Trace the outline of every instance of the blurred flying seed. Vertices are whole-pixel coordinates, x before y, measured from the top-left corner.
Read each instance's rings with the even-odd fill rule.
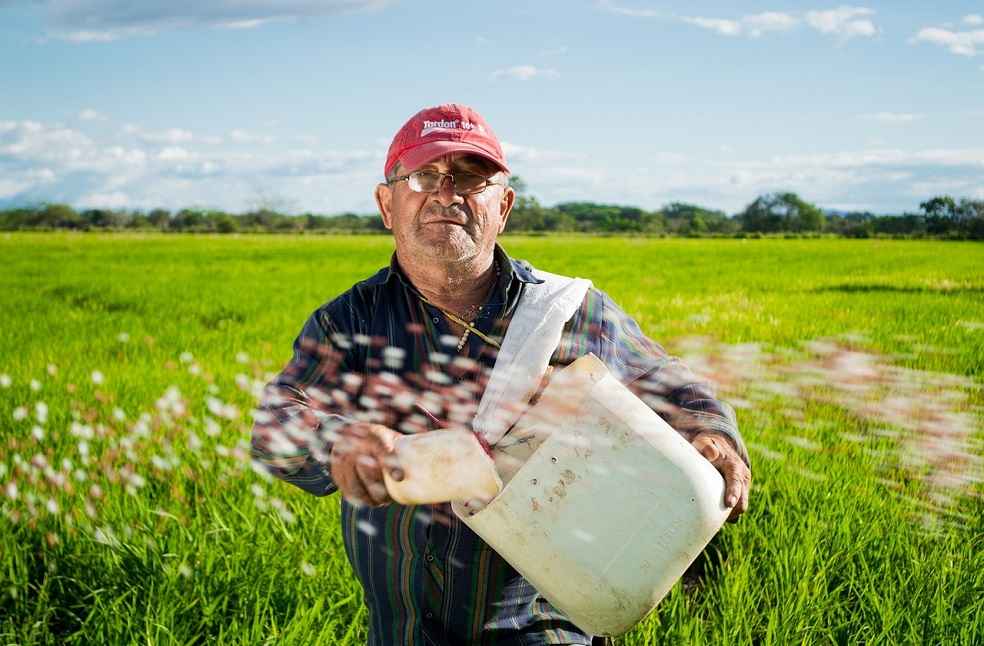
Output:
[[[130,335],[126,332],[120,332],[116,337],[119,342],[123,343],[127,343],[130,339]]]
[[[372,524],[365,520],[359,520],[357,523],[358,530],[371,537],[375,536],[379,532]]]

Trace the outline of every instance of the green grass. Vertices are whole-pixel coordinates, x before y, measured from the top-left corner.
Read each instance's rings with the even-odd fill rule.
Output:
[[[393,243],[386,237],[315,237],[16,234],[0,236],[0,369],[13,383],[0,391],[0,485],[19,484],[17,501],[0,489],[0,644],[364,644],[366,612],[341,546],[338,497],[313,498],[283,483],[259,478],[244,459],[253,389],[285,363],[294,337],[311,311],[387,262]],[[755,392],[756,383],[737,383],[728,393],[750,397],[751,405],[738,411],[742,432],[752,448],[754,483],[750,512],[714,539],[703,577],[694,586],[677,586],[652,615],[618,644],[729,643],[984,643],[984,490],[979,482],[948,489],[948,503],[934,501],[933,464],[906,465],[903,443],[889,428],[841,401],[837,383],[807,386],[798,400]],[[773,354],[772,367],[810,360],[801,342],[825,337],[912,374],[945,373],[984,382],[984,246],[966,243],[824,240],[677,240],[506,237],[507,251],[552,272],[589,277],[635,316],[647,334],[677,352],[690,348],[685,337],[705,337],[704,349],[713,355],[725,345],[757,343]],[[959,392],[951,407],[974,421],[970,447],[980,456],[981,389],[964,384],[927,394],[928,402]],[[57,473],[67,457],[69,486],[45,483],[44,468],[16,467],[41,453]],[[188,413],[163,415],[155,404],[170,386],[177,386]],[[225,420],[208,411],[209,395],[237,407],[239,417]],[[41,442],[31,436],[39,400],[49,408]],[[79,455],[80,426],[91,428],[89,465]],[[126,494],[127,464],[146,481]],[[141,413],[147,413],[145,437],[132,431]],[[207,433],[206,416],[219,422],[217,435]],[[94,482],[102,486],[102,499],[87,493]],[[189,448],[189,432],[201,440],[201,448]],[[28,419],[13,419],[23,405]]]

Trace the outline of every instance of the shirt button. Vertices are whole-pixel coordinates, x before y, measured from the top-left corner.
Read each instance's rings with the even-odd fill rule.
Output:
[[[428,562],[433,562],[434,560],[434,556],[429,554],[425,557]]]
[[[439,323],[439,319],[438,317],[434,317],[433,320],[434,323]]]
[[[428,610],[425,614],[425,618],[430,619],[432,619],[434,615],[433,616],[433,612],[429,611]]]

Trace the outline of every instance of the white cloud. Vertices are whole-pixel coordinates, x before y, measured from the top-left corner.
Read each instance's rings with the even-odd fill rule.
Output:
[[[289,149],[286,144],[267,148],[259,142],[220,146],[205,143],[207,137],[196,133],[192,140],[174,144],[144,141],[140,127],[131,126],[128,139],[88,121],[77,128],[36,121],[0,121],[0,205],[61,201],[81,207],[169,208],[212,207],[241,211],[254,205],[257,193],[276,196],[294,209],[334,214],[343,211],[374,212],[371,189],[379,179],[387,139],[376,142],[377,133],[364,133],[365,145],[348,150],[325,150],[318,146]],[[512,168],[545,204],[579,199],[655,208],[669,201],[688,201],[736,213],[761,193],[789,189],[820,205],[860,204],[879,212],[896,212],[915,207],[944,184],[953,195],[972,196],[984,185],[984,150],[943,148],[907,150],[868,147],[823,155],[785,155],[758,157],[756,151],[736,146],[711,150],[706,156],[655,150],[617,166],[574,147],[570,151],[507,141],[502,144]],[[908,123],[904,112],[890,112],[899,123]]]
[[[52,37],[78,43],[106,42],[125,38],[154,35],[164,30],[200,27],[210,27],[230,29],[253,29],[273,21],[291,20],[359,11],[378,10],[389,4],[391,0],[248,0],[199,0],[195,2],[176,2],[165,0],[143,0],[138,3],[127,0],[47,0],[46,5],[48,33]]]
[[[114,134],[103,129],[85,131],[54,124],[31,121],[0,121],[0,205],[60,201],[83,207],[131,208],[213,206],[237,211],[248,207],[249,197],[260,187],[287,196],[307,208],[332,213],[347,209],[372,211],[371,188],[379,178],[383,152],[365,149],[347,151],[259,149],[267,139],[240,130],[235,149],[210,143],[211,136],[194,136],[182,127],[152,132],[130,123]],[[353,186],[365,186],[364,197],[339,203],[339,196],[352,196]]]
[[[663,16],[663,12],[655,9],[643,8],[632,8],[620,6],[609,0],[600,0],[596,3],[599,7],[613,13],[632,17],[651,18]]]
[[[110,209],[123,208],[129,206],[131,202],[129,197],[121,192],[117,191],[109,193],[94,193],[88,194],[78,199],[75,205],[81,208],[103,208]]]
[[[682,17],[684,22],[728,36],[746,36],[757,38],[768,32],[787,31],[795,27],[798,23],[798,19],[789,14],[778,12],[764,12],[759,14],[747,15],[736,20],[700,17]]]
[[[785,31],[794,27],[799,21],[791,15],[779,12],[765,12],[763,13],[747,16],[742,19],[743,24],[750,35],[756,37],[767,31]]]
[[[942,149],[918,150],[888,149],[849,151],[828,154],[784,155],[755,159],[754,152],[737,150],[733,155],[703,158],[668,155],[652,161],[652,167],[617,168],[593,163],[588,158],[578,163],[538,163],[537,159],[514,163],[514,170],[526,180],[532,192],[546,204],[570,200],[586,200],[636,205],[653,209],[670,201],[688,201],[736,213],[760,194],[781,190],[796,191],[807,200],[829,207],[852,204],[880,212],[915,210],[919,202],[945,184],[948,193],[971,197],[984,183],[984,149]]]
[[[492,73],[492,79],[500,79],[505,78],[523,81],[527,81],[537,77],[554,78],[558,76],[556,70],[548,68],[541,68],[531,65],[519,65],[511,67],[499,69]]]
[[[181,147],[166,147],[160,151],[156,157],[160,160],[165,161],[185,161],[193,159],[197,155]]]
[[[963,23],[972,26],[979,26],[984,25],[984,16],[977,14],[970,14],[963,17]]]
[[[249,19],[245,20],[236,20],[219,23],[217,25],[218,27],[226,29],[237,30],[254,29],[272,21],[272,19]]]
[[[874,113],[861,115],[861,118],[888,124],[901,124],[910,123],[917,120],[922,119],[925,115],[910,113],[882,112]]]
[[[926,42],[947,48],[953,54],[970,57],[977,56],[979,46],[984,47],[984,30],[978,30],[959,32],[942,28],[931,27],[921,29],[910,42],[913,43]]]
[[[81,110],[77,117],[83,121],[99,121],[106,120],[106,116],[91,108]]]
[[[511,166],[517,163],[527,163],[531,162],[550,163],[561,161],[568,161],[576,159],[583,159],[584,156],[562,151],[548,150],[522,145],[515,144],[508,141],[502,141],[501,145],[507,160]]]
[[[234,129],[229,134],[229,139],[235,143],[244,144],[270,144],[276,141],[274,137],[267,135],[258,135],[242,129]]]
[[[684,21],[702,28],[718,32],[723,35],[734,36],[740,35],[742,30],[741,24],[737,21],[724,19],[715,19],[699,17],[683,17]]]
[[[151,132],[141,131],[138,135],[142,140],[148,143],[169,144],[174,144],[190,142],[194,140],[194,135],[189,131],[179,128],[171,128],[166,130],[157,132]]]
[[[875,14],[874,10],[865,7],[841,6],[832,10],[807,12],[806,21],[811,27],[824,34],[838,36],[845,39],[856,37],[871,37],[877,35],[878,29],[870,18]]]

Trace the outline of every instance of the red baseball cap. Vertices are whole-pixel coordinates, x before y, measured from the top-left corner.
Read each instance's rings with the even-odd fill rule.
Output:
[[[509,172],[500,143],[492,130],[480,114],[466,106],[452,103],[423,109],[408,120],[395,135],[388,151],[383,175],[387,177],[398,160],[406,169],[412,170],[447,153],[462,152],[476,154],[494,163],[504,171]]]

